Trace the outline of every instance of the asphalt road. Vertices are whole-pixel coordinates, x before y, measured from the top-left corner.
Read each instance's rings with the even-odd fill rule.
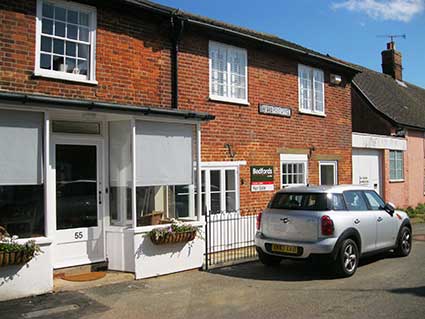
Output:
[[[325,274],[314,265],[304,263],[287,261],[275,268],[267,268],[257,262],[219,269],[212,272],[193,271],[152,279],[123,283],[73,292],[68,292],[0,303],[0,318],[132,318],[194,318],[198,319],[207,318],[336,318],[425,318],[425,241],[414,241],[412,254],[406,258],[395,258],[388,254],[363,260],[361,266],[353,277],[344,279],[337,279]],[[415,226],[414,234],[425,234],[425,224]],[[51,314],[44,316],[46,310]]]

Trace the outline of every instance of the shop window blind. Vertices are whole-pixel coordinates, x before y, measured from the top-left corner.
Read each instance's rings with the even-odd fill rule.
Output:
[[[142,121],[136,121],[136,186],[143,186],[174,185],[185,185],[192,184],[193,170],[193,148],[193,126],[185,124]]]
[[[0,110],[0,185],[34,185],[43,183],[43,124],[44,118],[43,113],[18,111],[12,110]]]

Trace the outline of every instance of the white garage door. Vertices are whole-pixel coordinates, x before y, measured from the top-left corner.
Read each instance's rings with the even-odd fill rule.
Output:
[[[374,189],[379,193],[382,194],[381,190],[382,184],[382,169],[381,160],[382,156],[380,150],[366,149],[353,149],[353,184],[362,185],[368,186]]]

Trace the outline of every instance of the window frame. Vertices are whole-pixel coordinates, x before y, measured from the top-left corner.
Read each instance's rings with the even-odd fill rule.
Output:
[[[325,74],[324,70],[316,68],[302,64],[298,64],[298,92],[299,112],[305,114],[320,116],[324,117],[326,116],[325,93]],[[301,82],[301,78],[300,74],[302,69],[308,70],[311,82],[311,89],[310,95],[311,109],[304,109],[302,106]],[[315,70],[321,72],[323,77],[322,88],[322,99],[323,111],[316,111],[316,105],[314,79],[314,74]]]
[[[50,189],[50,182],[48,178],[49,171],[50,165],[50,128],[49,113],[44,109],[38,110],[24,107],[24,108],[18,110],[24,112],[43,113],[43,124],[41,141],[42,143],[42,151],[41,149],[43,177],[41,184],[22,184],[28,186],[42,185],[43,199],[42,197],[43,207],[43,231],[41,236],[27,237],[20,237],[17,241],[18,243],[23,244],[27,242],[27,240],[34,240],[38,244],[50,243],[51,241],[48,239],[51,235],[47,226],[47,224],[51,221],[51,217],[49,214],[50,208],[47,200]],[[17,109],[7,105],[0,107],[0,109],[4,110],[8,110],[12,111]],[[20,186],[14,184],[9,186]],[[6,186],[8,185],[0,185],[1,186]]]
[[[405,178],[404,167],[404,151],[398,150],[389,150],[389,181],[392,182],[404,182]],[[395,176],[391,176],[391,153],[394,153],[395,169],[395,173],[396,175],[394,179],[393,177]],[[400,179],[398,175],[397,177],[397,163],[400,162],[401,162],[401,177]],[[401,154],[401,160],[398,160],[397,158],[397,154]]]
[[[239,104],[245,105],[249,105],[248,98],[248,60],[247,49],[234,46],[214,41],[210,40],[208,49],[209,69],[209,99],[213,101],[218,101]],[[234,98],[227,96],[222,96],[215,94],[213,94],[212,89],[212,65],[211,50],[214,46],[223,48],[227,50],[232,50],[239,51],[243,55],[245,62],[245,99]],[[231,77],[230,76],[231,70],[230,63],[227,59],[226,63],[227,67],[226,66],[227,80],[227,92],[229,92],[231,87],[230,82]]]
[[[307,154],[280,154],[280,180],[281,188],[287,187],[300,186],[307,185],[308,181],[308,158]],[[304,166],[304,183],[298,183],[284,184],[283,181],[283,165],[285,164],[303,164]]]
[[[327,161],[319,161],[319,185],[322,185],[321,177],[321,166],[333,166],[334,178],[334,184],[332,185],[338,185],[338,161],[334,160],[329,160]]]
[[[205,195],[205,202],[202,202],[202,206],[206,208],[207,212],[211,212],[211,171],[220,171],[220,209],[221,207],[220,213],[226,212],[227,213],[239,212],[240,208],[240,183],[239,179],[240,173],[240,169],[238,165],[234,165],[206,166],[201,164],[201,170],[204,175],[203,186],[204,184],[204,191],[202,191],[201,195]],[[231,170],[235,172],[235,210],[228,212],[226,206],[226,194],[234,191],[230,190],[226,190],[226,171]],[[202,215],[206,214],[205,213],[204,209],[202,209]],[[197,194],[197,191],[194,192]]]
[[[97,21],[97,10],[95,7],[73,2],[58,0],[37,0],[36,19],[35,46],[35,58],[34,75],[37,76],[62,80],[92,84],[99,84],[96,80],[96,43]],[[40,65],[41,44],[42,28],[42,8],[44,2],[55,4],[63,8],[68,9],[83,11],[89,14],[89,38],[90,48],[88,62],[88,66],[89,70],[87,75],[73,74],[60,71],[42,69]],[[67,37],[63,37],[64,41],[66,41]]]

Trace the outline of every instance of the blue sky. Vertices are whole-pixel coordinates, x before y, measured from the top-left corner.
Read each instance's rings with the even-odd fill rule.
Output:
[[[294,0],[153,0],[159,3],[216,19],[264,32],[271,33],[288,40],[320,52],[329,54],[381,72],[381,51],[386,47],[387,38],[377,38],[377,35],[394,34],[406,34],[408,39],[397,39],[396,44],[398,50],[402,52],[404,72],[403,76],[404,80],[425,88],[425,0]]]

